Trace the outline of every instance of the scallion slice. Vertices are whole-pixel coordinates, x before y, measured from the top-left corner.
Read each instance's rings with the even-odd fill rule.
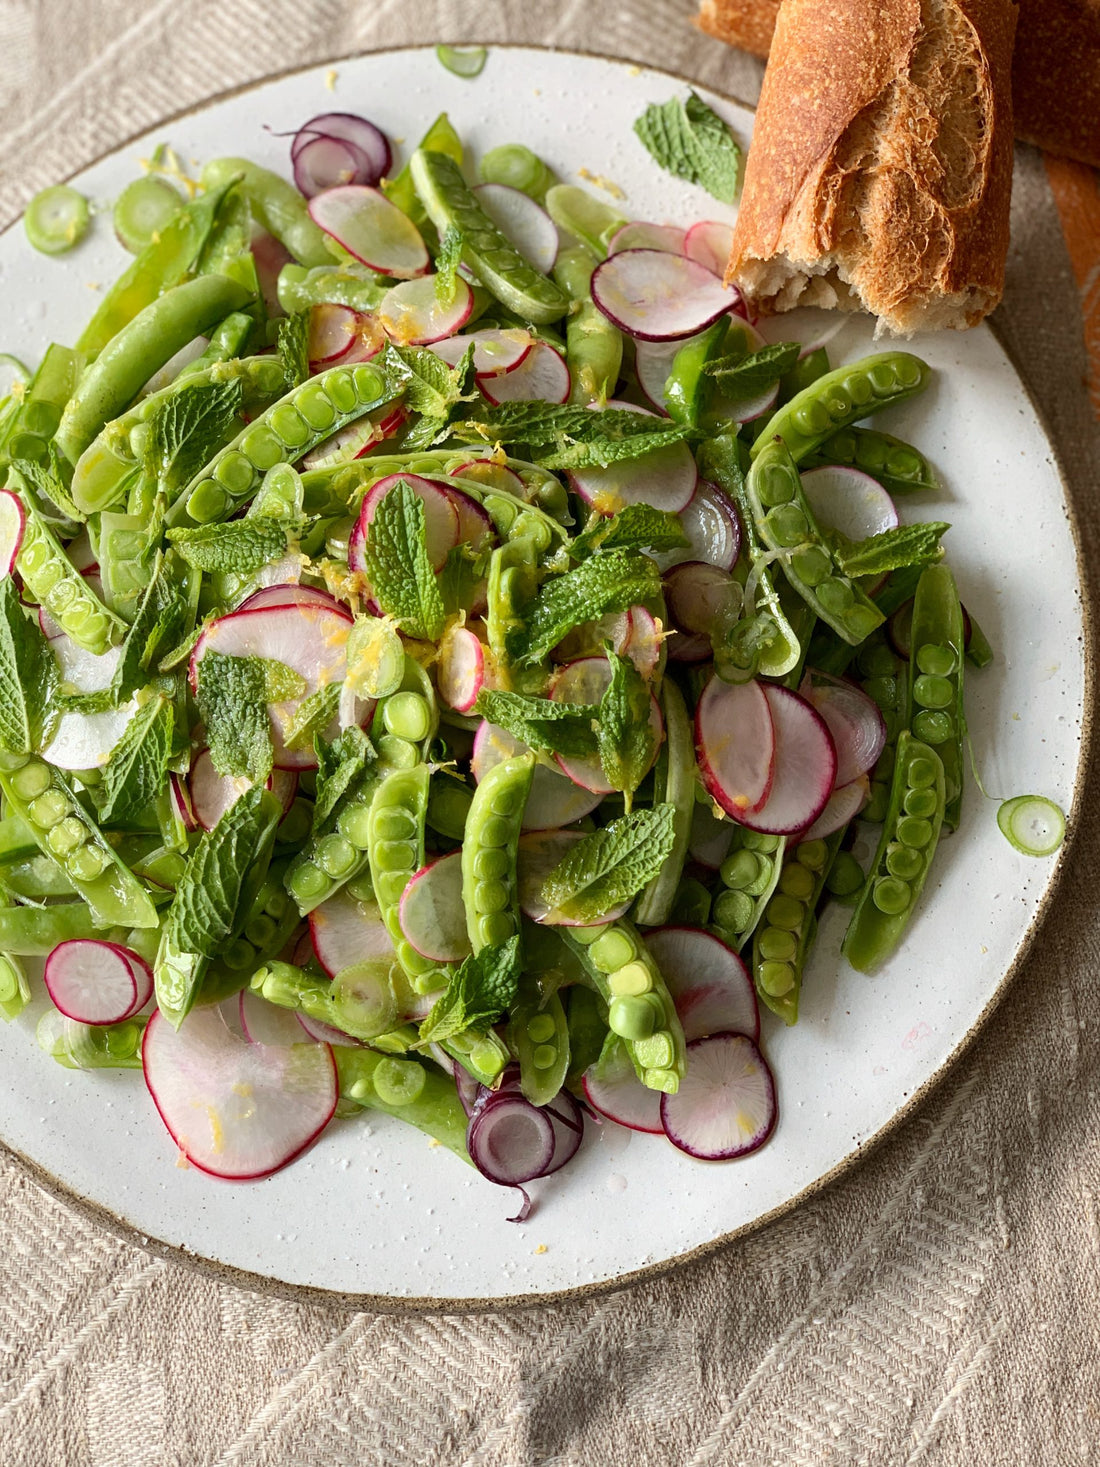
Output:
[[[1003,801],[998,812],[998,825],[1012,846],[1022,854],[1033,857],[1044,857],[1053,853],[1061,846],[1065,833],[1065,815],[1059,806],[1045,797],[1034,795],[1022,795]]]
[[[35,249],[46,254],[63,253],[79,242],[86,232],[90,221],[90,211],[88,200],[76,190],[67,185],[55,185],[40,191],[28,204],[24,218],[24,226],[28,240]]]
[[[477,77],[483,69],[487,58],[487,49],[483,47],[457,47],[441,44],[436,47],[436,54],[439,61],[447,70],[460,77],[470,79]]]

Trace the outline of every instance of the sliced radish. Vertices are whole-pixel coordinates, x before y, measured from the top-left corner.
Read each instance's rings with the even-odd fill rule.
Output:
[[[797,308],[759,319],[756,324],[761,335],[770,343],[798,342],[802,345],[802,357],[825,345],[841,331],[850,318],[846,312],[809,307]]]
[[[324,137],[350,144],[361,156],[364,165],[363,174],[355,180],[359,183],[374,186],[389,173],[392,163],[392,152],[388,138],[373,123],[355,114],[340,112],[331,112],[318,115],[310,119],[299,128],[292,141],[291,156],[292,163],[296,162],[301,152],[317,137]]]
[[[584,925],[547,906],[540,895],[543,882],[578,841],[584,838],[581,832],[557,830],[522,834],[518,846],[517,881],[520,906],[525,915],[533,921],[543,925],[573,926]],[[604,925],[624,915],[630,904],[628,900],[611,909],[591,925]]]
[[[358,902],[342,890],[312,910],[308,917],[313,950],[324,971],[331,977],[356,964],[373,959],[393,957],[393,947],[390,935],[376,907]]]
[[[687,230],[684,243],[684,253],[720,278],[724,277],[731,251],[733,232],[733,226],[723,221],[699,221]]]
[[[714,675],[705,688],[697,706],[695,722],[698,762],[705,786],[717,803],[736,819],[765,806],[772,788],[776,761],[776,740],[771,709],[763,685],[754,681],[730,685]]]
[[[897,526],[900,522],[895,504],[885,489],[873,477],[858,470],[843,466],[826,466],[806,471],[801,477],[802,486],[815,517],[822,526],[836,530],[848,539],[857,542]]]
[[[59,718],[49,743],[42,751],[43,757],[56,767],[67,770],[83,770],[103,767],[139,708],[137,702],[132,699],[118,709],[95,713],[65,712]],[[122,654],[122,646],[117,646],[98,656],[82,648],[63,631],[49,640],[64,683],[76,693],[93,693],[110,688]]]
[[[689,503],[696,489],[698,472],[691,450],[683,443],[676,443],[603,468],[596,467],[573,471],[570,476],[572,486],[582,499],[604,514],[611,515],[629,504],[644,503],[665,511],[678,513]],[[606,406],[653,417],[646,409],[622,401],[610,400]]]
[[[840,788],[873,769],[886,743],[887,729],[882,713],[870,697],[852,683],[812,669],[807,669],[799,689],[801,696],[808,699],[827,724],[838,754],[835,784]]]
[[[364,1047],[362,1041],[330,1025],[304,1014],[297,1014],[294,1016],[300,1026],[310,1038],[316,1041],[340,1047]]]
[[[711,409],[715,416],[732,422],[743,423],[754,421],[773,409],[778,398],[779,387],[777,382],[769,387],[738,396],[720,395],[714,399]]]
[[[246,598],[236,610],[241,611],[254,611],[264,609],[306,606],[317,606],[332,609],[347,615],[347,609],[334,597],[323,589],[291,583],[284,583],[264,587],[254,592]]]
[[[152,990],[152,975],[146,963],[136,954],[114,943],[90,939],[78,939],[61,942],[50,953],[44,966],[44,981],[55,1007],[68,1018],[89,1025],[106,1025],[121,1022],[133,1015],[147,1002]]]
[[[824,809],[834,787],[837,764],[836,749],[826,723],[810,703],[781,684],[762,684],[772,717],[775,739],[774,780],[763,806],[750,810],[730,810],[733,817],[752,829],[773,834],[795,834],[813,825]]]
[[[662,1095],[660,1106],[662,1125],[670,1141],[680,1149],[700,1159],[727,1160],[746,1155],[762,1146],[774,1128],[778,1115],[774,1080],[768,1065],[754,1041],[740,1034],[716,1034],[690,1042],[687,1052],[687,1071],[675,1095]]]
[[[621,227],[611,238],[607,254],[612,255],[628,250],[655,250],[678,254],[685,253],[686,232],[677,226],[655,224],[642,221],[631,221]]]
[[[725,942],[701,928],[670,926],[647,932],[645,941],[664,977],[675,1003],[687,1042],[715,1033],[738,1033],[758,1041],[760,1025],[759,1012],[753,981],[741,958]]]
[[[460,464],[449,471],[452,477],[469,478],[488,489],[523,500],[527,499],[527,492],[523,481],[517,473],[505,464],[499,463],[492,459],[473,459]]]
[[[360,185],[346,185],[325,190],[310,201],[309,212],[315,223],[357,259],[377,272],[399,279],[409,279],[423,274],[430,265],[429,252],[415,224],[377,188]]]
[[[188,779],[190,801],[194,817],[203,829],[211,831],[251,786],[252,782],[247,778],[219,774],[215,767],[209,749],[202,749],[193,761]],[[295,771],[275,768],[265,785],[278,798],[285,813],[289,810],[297,793],[298,780]]]
[[[611,667],[605,656],[581,658],[564,666],[556,675],[551,691],[551,701],[583,705],[598,705],[611,680]],[[580,787],[600,795],[611,793],[614,788],[607,780],[598,756],[584,758],[555,755],[556,762],[567,776]],[[654,735],[654,758],[659,747],[663,730],[663,721],[659,706],[651,694],[650,726]]]
[[[739,555],[741,536],[740,524],[735,509],[719,488],[708,481],[700,479],[690,503],[680,512],[680,521],[690,545],[676,550],[650,553],[663,571],[688,561],[699,561],[728,572],[732,570]]]
[[[0,493],[0,574],[11,575],[22,544],[25,530],[26,516],[22,503],[16,495],[9,490],[3,489]]]
[[[466,924],[460,850],[425,865],[411,877],[400,899],[399,919],[402,932],[413,948],[423,956],[435,962],[461,962],[472,950]]]
[[[711,870],[718,870],[729,853],[736,827],[727,819],[717,819],[709,805],[696,802],[692,814],[688,850],[692,860]]]
[[[660,1094],[642,1085],[624,1048],[620,1043],[611,1055],[585,1071],[582,1083],[586,1098],[596,1111],[628,1129],[654,1134],[661,1134]]]
[[[302,467],[307,470],[329,467],[364,457],[368,452],[388,437],[393,436],[406,420],[406,413],[402,407],[382,409],[373,415],[366,415],[347,425],[308,453],[302,461]]]
[[[188,787],[183,778],[173,771],[169,775],[169,798],[173,814],[183,825],[185,830],[190,833],[197,829],[198,825]]]
[[[365,183],[370,164],[362,152],[355,144],[330,135],[319,134],[305,140],[293,156],[293,173],[295,185],[308,200],[326,190],[343,185]]]
[[[524,808],[521,830],[526,831],[552,830],[570,824],[590,813],[600,802],[602,794],[579,787],[563,774],[536,762],[531,790]],[[526,745],[498,726],[483,720],[476,734],[471,762],[472,773],[478,783],[498,763],[526,751]]]
[[[442,569],[450,552],[458,542],[458,515],[453,499],[440,485],[414,474],[391,474],[374,484],[363,499],[358,519],[349,541],[348,562],[352,570],[365,573],[364,551],[369,528],[380,503],[398,483],[402,483],[420,499],[425,509],[426,545],[428,556],[435,570]]]
[[[177,1032],[158,1010],[149,1021],[143,1038],[142,1059],[146,1083],[161,1117],[180,1151],[200,1170],[228,1179],[257,1179],[278,1170],[296,1157],[321,1133],[334,1112],[338,1096],[337,1074],[333,1054],[327,1045],[305,1042],[285,1047],[251,1043],[231,1031],[219,1006],[193,1009]]]
[[[311,308],[307,351],[312,369],[316,370],[341,360],[351,349],[362,331],[368,329],[374,341],[374,351],[380,350],[384,336],[374,319],[343,305],[324,303]]]
[[[798,841],[823,839],[848,825],[861,811],[870,797],[870,782],[865,774],[846,785],[835,788],[821,813],[813,823],[798,835]]]
[[[495,528],[489,515],[479,503],[461,489],[448,483],[440,483],[438,486],[451,502],[456,512],[458,524],[458,544],[467,544],[476,549],[495,536]]]
[[[564,356],[552,346],[542,341],[536,343],[520,364],[506,372],[477,376],[478,387],[487,400],[495,405],[510,401],[544,401],[561,405],[568,400],[571,388],[571,377]]]
[[[464,335],[453,336],[433,343],[430,349],[451,367],[457,366],[471,345],[474,349],[472,361],[475,373],[479,375],[509,372],[520,365],[534,345],[534,338],[523,328],[498,329],[494,328],[474,331]]]
[[[543,1109],[533,1105],[518,1093],[497,1091],[472,1116],[467,1135],[467,1146],[471,1159],[482,1174],[499,1185],[517,1185],[544,1175],[553,1161],[555,1149],[555,1134],[550,1118]]]
[[[485,683],[486,668],[484,646],[469,628],[455,626],[446,632],[440,645],[436,671],[437,690],[444,702],[458,712],[465,714],[471,711]]]
[[[593,657],[601,654],[605,642],[609,642],[617,653],[624,655],[633,630],[634,608],[618,613],[607,613],[597,619],[574,628],[551,650],[551,660],[563,665],[582,658]]]
[[[557,228],[548,214],[530,196],[515,188],[503,184],[489,183],[475,187],[474,191],[484,211],[504,236],[540,273],[549,274],[557,256],[559,244]]]
[[[652,249],[631,249],[611,256],[593,271],[591,288],[593,301],[611,321],[632,336],[644,340],[657,341],[684,337],[700,331],[737,304],[741,298],[736,288],[724,286],[720,277],[688,257]]]
[[[541,1175],[547,1176],[561,1169],[575,1154],[582,1142],[584,1126],[583,1112],[579,1103],[569,1091],[562,1089],[553,1101],[542,1107],[551,1121],[555,1136],[555,1148],[549,1164]]]
[[[415,279],[405,280],[388,291],[377,308],[378,319],[389,337],[400,345],[430,345],[450,336],[464,325],[472,313],[474,297],[469,285],[460,278],[456,278],[449,300],[442,300],[436,290],[436,277],[432,274]]]
[[[268,1045],[287,1046],[302,1042],[303,1027],[294,1011],[279,1007],[267,1001],[247,987],[238,995],[241,1033],[248,1042]]]
[[[687,632],[709,636],[729,600],[732,578],[729,573],[715,565],[696,561],[689,561],[674,566],[664,578],[665,592],[670,614],[678,626]]]

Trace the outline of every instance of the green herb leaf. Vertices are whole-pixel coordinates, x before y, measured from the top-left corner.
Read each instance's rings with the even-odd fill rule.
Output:
[[[723,392],[729,395],[747,395],[762,391],[776,383],[798,360],[801,350],[799,343],[782,343],[766,346],[742,358],[733,355],[717,358],[705,366],[704,372],[717,379]]]
[[[190,612],[189,601],[177,577],[178,565],[159,553],[151,566],[151,578],[123,643],[122,652],[110,689],[111,707],[118,707],[149,682],[152,675],[151,670],[159,652],[184,632]]]
[[[338,738],[328,744],[318,736],[313,742],[317,760],[316,789],[313,822],[314,834],[322,830],[342,798],[359,779],[376,756],[374,748],[362,729],[354,725],[342,731]]]
[[[470,1028],[483,1031],[512,1006],[516,999],[521,961],[519,934],[502,944],[483,948],[478,954],[467,957],[451,978],[446,989],[421,1025],[419,1035],[421,1043],[438,1042]]]
[[[474,710],[491,723],[503,728],[531,748],[541,752],[576,758],[585,758],[595,754],[598,746],[594,725],[599,709],[594,705],[577,705],[502,691],[491,690],[480,693]]]
[[[364,563],[375,597],[385,613],[394,617],[411,636],[435,641],[442,634],[445,618],[443,602],[426,547],[426,518],[423,502],[405,482],[399,481],[381,500],[371,522],[364,546]]]
[[[574,558],[583,559],[597,550],[632,549],[662,552],[688,547],[690,543],[677,514],[659,510],[647,504],[630,504],[610,518],[594,515],[581,533],[574,540],[570,548]]]
[[[458,266],[461,260],[463,241],[461,233],[453,226],[449,226],[442,235],[435,262],[435,290],[437,298],[445,305],[450,305],[455,298]]]
[[[460,404],[477,399],[478,393],[469,391],[465,378],[467,374],[451,368],[429,349],[410,346],[396,346],[388,342],[382,352],[381,363],[396,392],[403,392],[408,407],[430,419],[445,424]]]
[[[286,554],[292,537],[304,529],[304,521],[292,522],[260,514],[242,519],[187,528],[168,529],[167,536],[187,565],[206,573],[227,572],[248,575]]]
[[[246,777],[261,785],[272,771],[273,751],[268,704],[299,696],[306,686],[300,677],[283,664],[256,657],[227,656],[210,650],[199,660],[196,697],[215,769],[223,776]]]
[[[835,554],[842,570],[849,576],[881,575],[898,569],[931,565],[943,558],[943,548],[939,541],[951,525],[944,522],[922,522],[897,526],[857,543],[841,542],[835,545]]]
[[[612,670],[612,679],[601,701],[598,718],[598,745],[601,764],[608,782],[624,794],[626,810],[630,811],[634,793],[651,766],[658,740],[651,724],[651,700],[648,686],[630,659],[618,655],[608,646],[606,651]]]
[[[53,525],[62,525],[67,522],[83,523],[87,517],[74,503],[65,485],[61,464],[61,455],[52,439],[49,445],[49,464],[18,458],[12,461],[12,467],[18,471],[33,491],[39,513]]]
[[[533,460],[546,469],[561,470],[603,465],[637,457],[654,449],[682,441],[689,431],[685,426],[669,424],[668,420],[620,409],[591,410],[575,406],[528,402],[512,402],[453,424],[453,436],[469,443],[525,444],[531,450]]]
[[[544,583],[522,633],[516,635],[513,656],[519,662],[531,664],[541,661],[572,628],[610,612],[621,612],[634,604],[646,602],[660,593],[661,581],[658,566],[648,557],[632,551],[616,550],[593,556],[571,571]]]
[[[174,729],[174,708],[164,695],[156,695],[148,700],[137,712],[111,753],[98,789],[100,820],[122,822],[135,815],[160,794],[166,782]]]
[[[278,327],[277,350],[289,390],[300,385],[310,377],[309,341],[311,310],[304,310],[288,316],[280,321]]]
[[[223,447],[239,426],[243,390],[239,379],[184,385],[160,402],[150,419],[147,467],[163,491],[171,493],[186,484],[211,457]]]
[[[476,552],[466,541],[451,549],[437,580],[446,613],[451,616],[470,607],[474,600],[476,591],[487,575],[491,550],[489,541]]]
[[[333,682],[319,688],[303,700],[284,733],[284,741],[288,749],[293,750],[312,747],[315,739],[320,736],[336,716],[343,686],[342,682]]]
[[[651,104],[634,125],[634,130],[647,150],[660,166],[676,176],[701,185],[715,198],[728,204],[735,201],[741,184],[742,152],[728,125],[692,90],[686,100],[674,98],[663,104]]]
[[[674,806],[668,803],[626,814],[577,842],[544,881],[539,895],[547,905],[582,923],[595,920],[642,889],[659,871],[671,853],[674,842]]]
[[[12,576],[4,576],[0,581],[0,747],[13,754],[26,755],[36,752],[46,741],[47,728],[59,680],[57,663],[35,617],[29,615],[21,602]]]

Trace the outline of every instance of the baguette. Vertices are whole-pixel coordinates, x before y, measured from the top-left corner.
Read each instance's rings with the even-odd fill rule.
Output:
[[[869,310],[896,333],[974,325],[997,304],[1002,294],[1008,237],[1012,160],[1010,68],[1017,10],[1009,0],[818,0],[784,0],[762,90],[728,271],[751,301],[765,310],[785,310],[797,304]]]

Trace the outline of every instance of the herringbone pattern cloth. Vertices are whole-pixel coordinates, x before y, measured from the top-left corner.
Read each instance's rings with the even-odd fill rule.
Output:
[[[1079,847],[1036,949],[986,1033],[910,1121],[844,1179],[785,1219],[707,1261],[617,1295],[507,1315],[433,1318],[339,1312],[243,1291],[118,1241],[39,1189],[15,1161],[0,1156],[0,1467],[642,1467],[1027,1467],[1100,1463],[1100,1136],[1096,867],[1100,854],[1100,786],[1089,786]],[[527,0],[231,0],[0,0],[0,225],[39,187],[178,108],[269,72],[349,51],[414,40],[508,39],[581,46],[666,66],[751,99],[759,70],[689,27],[694,0],[564,0],[540,7]],[[1013,249],[1001,326],[1050,422],[1072,485],[1091,564],[1100,548],[1100,433],[1089,412],[1078,292],[1038,154],[1018,153]]]

